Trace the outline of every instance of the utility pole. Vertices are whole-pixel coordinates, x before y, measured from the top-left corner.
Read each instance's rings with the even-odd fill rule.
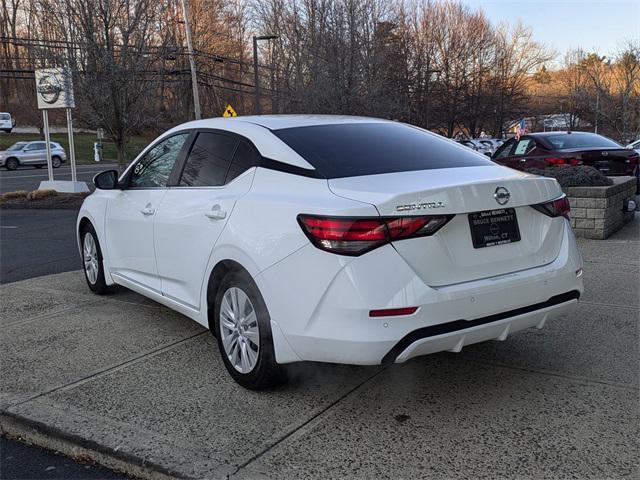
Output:
[[[260,95],[260,89],[258,57],[258,41],[263,40],[267,40],[276,39],[280,37],[277,35],[264,35],[260,36],[253,36],[253,49],[254,71],[255,99],[255,104],[254,108],[255,114],[261,114]]]
[[[598,133],[599,106],[600,94],[600,90],[599,85],[596,85],[596,103],[595,120],[595,124],[594,133]]]
[[[198,90],[197,73],[194,56],[189,13],[187,0],[181,0],[184,20],[188,54],[190,64],[194,109],[195,119],[197,120],[201,119],[201,114],[199,94]]]

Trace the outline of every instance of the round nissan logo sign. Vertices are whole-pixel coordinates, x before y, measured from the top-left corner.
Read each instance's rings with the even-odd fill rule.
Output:
[[[503,205],[505,205],[509,200],[511,195],[509,191],[504,187],[501,186],[496,188],[494,193],[494,197],[498,204]]]
[[[49,104],[55,103],[58,99],[63,89],[59,79],[55,75],[45,74],[39,81],[37,88],[39,94],[43,101]]]

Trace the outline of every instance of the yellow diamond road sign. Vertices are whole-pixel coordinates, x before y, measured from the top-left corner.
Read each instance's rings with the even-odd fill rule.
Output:
[[[223,117],[233,117],[237,116],[237,113],[236,112],[230,104],[227,104],[225,108],[225,110],[223,114]]]

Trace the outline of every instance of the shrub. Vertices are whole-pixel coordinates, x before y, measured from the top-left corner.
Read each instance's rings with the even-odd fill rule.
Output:
[[[56,190],[50,189],[47,189],[43,190],[35,190],[27,194],[26,199],[30,201],[35,200],[37,200],[49,197],[56,196],[57,194]]]
[[[555,178],[563,188],[568,187],[593,186],[608,186],[613,184],[612,180],[593,167],[587,166],[561,166],[542,169],[533,168],[525,170],[529,173],[537,175]]]
[[[24,191],[15,191],[11,192],[7,192],[1,195],[0,199],[4,200],[21,199],[26,198],[29,193],[30,192]]]

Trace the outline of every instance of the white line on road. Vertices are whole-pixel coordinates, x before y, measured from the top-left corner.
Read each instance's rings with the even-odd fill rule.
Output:
[[[19,227],[15,226],[8,226],[0,225],[0,228],[11,229],[16,229]]]

